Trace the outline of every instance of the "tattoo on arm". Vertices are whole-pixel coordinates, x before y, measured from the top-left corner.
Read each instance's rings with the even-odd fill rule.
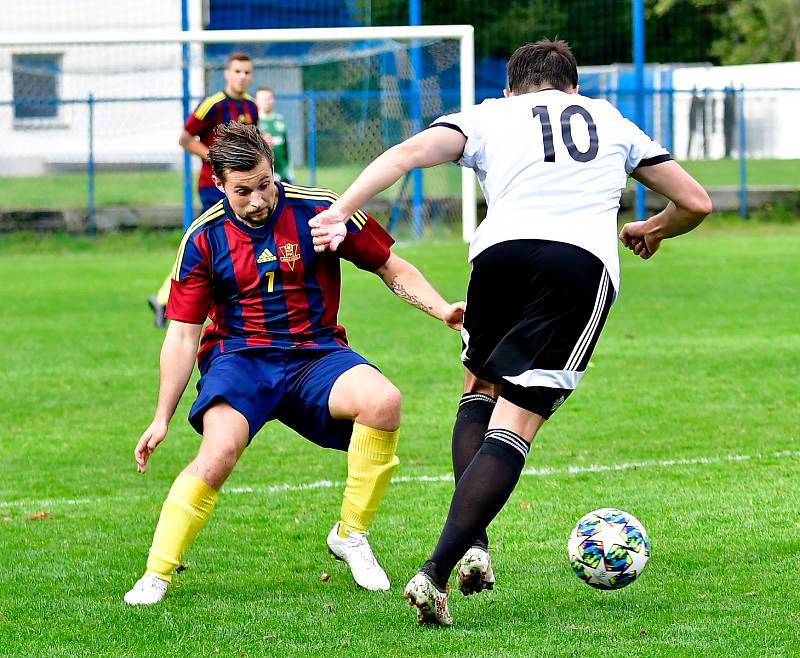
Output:
[[[397,281],[398,276],[396,275],[392,278],[390,287],[397,296],[413,306],[427,313],[432,315],[433,307],[425,304],[415,295],[411,294],[402,284]]]

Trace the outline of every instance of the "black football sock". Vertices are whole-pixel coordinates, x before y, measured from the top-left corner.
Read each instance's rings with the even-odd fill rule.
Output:
[[[506,503],[516,485],[524,465],[529,446],[520,436],[508,430],[498,428],[487,431],[482,446],[460,479],[456,487],[446,521],[435,550],[422,569],[440,589],[446,584],[455,565]]]
[[[452,434],[452,457],[454,476],[456,485],[483,443],[489,421],[496,403],[496,399],[481,393],[465,393],[461,398]],[[488,537],[484,528],[473,544],[488,551]]]

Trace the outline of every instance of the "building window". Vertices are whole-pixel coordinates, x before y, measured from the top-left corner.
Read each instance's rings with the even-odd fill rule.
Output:
[[[13,81],[14,119],[48,119],[57,118],[59,114],[59,79],[61,71],[61,54],[14,54],[12,58]]]

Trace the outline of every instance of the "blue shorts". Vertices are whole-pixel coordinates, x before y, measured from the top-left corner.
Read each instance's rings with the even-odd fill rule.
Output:
[[[204,213],[220,200],[224,198],[224,193],[220,191],[217,187],[203,187],[198,189],[198,193],[201,203],[201,213]]]
[[[250,440],[270,420],[278,420],[307,439],[323,447],[347,451],[354,421],[333,419],[329,413],[328,402],[331,389],[339,376],[356,365],[364,364],[371,365],[365,358],[345,346],[326,349],[280,349],[246,350],[220,355],[211,360],[197,384],[198,396],[189,412],[189,421],[198,433],[203,433],[203,415],[216,400],[224,400],[248,420]]]

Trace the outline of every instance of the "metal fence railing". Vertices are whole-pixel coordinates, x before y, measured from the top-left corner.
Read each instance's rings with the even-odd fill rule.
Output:
[[[132,194],[143,171],[155,180],[151,205],[175,208],[175,226],[180,224],[184,188],[194,188],[193,180],[183,180],[183,153],[176,143],[183,122],[181,97],[96,98],[91,95],[85,98],[14,101],[0,100],[0,122],[12,127],[0,157],[0,175],[8,183],[16,177],[50,179],[72,175],[72,187],[84,185],[80,201],[72,188],[72,204],[86,215],[86,231],[96,231],[98,208],[116,205],[148,205],[147,197]],[[672,151],[674,157],[725,202],[714,206],[735,210],[745,218],[750,209],[800,190],[800,133],[786,129],[793,124],[800,99],[800,88],[751,88],[726,86],[713,88],[646,89],[646,131]],[[290,147],[299,183],[330,187],[341,191],[377,153],[404,138],[400,122],[380,116],[386,105],[379,92],[318,92],[283,96],[278,99],[279,110],[287,117]],[[425,173],[425,194],[432,208],[460,195],[460,181],[447,167],[441,179]],[[0,211],[58,209],[65,200],[43,194],[40,198],[4,198],[0,182]],[[630,88],[606,88],[591,93],[609,99],[625,112],[633,97]],[[478,90],[478,98],[498,94],[496,90]],[[453,92],[453,102],[442,107],[457,106],[457,92]]]

